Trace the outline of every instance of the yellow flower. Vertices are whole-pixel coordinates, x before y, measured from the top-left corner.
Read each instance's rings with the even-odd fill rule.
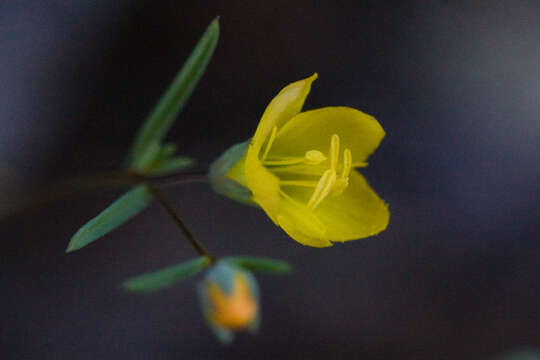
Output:
[[[370,187],[364,177],[354,170],[358,167],[365,167],[368,156],[377,148],[385,133],[375,118],[356,109],[345,107],[327,107],[304,112],[300,112],[317,73],[308,78],[295,82],[282,89],[266,108],[244,157],[230,169],[226,176],[249,189],[253,199],[273,221],[297,241],[305,245],[320,247],[332,246],[332,242],[342,242],[374,235],[384,230],[389,223],[389,212],[387,206]]]
[[[205,279],[199,289],[203,312],[211,328],[221,341],[225,343],[230,343],[233,339],[234,332],[246,329],[252,332],[257,329],[259,321],[258,287],[255,279],[251,273],[225,261],[222,261],[213,267],[208,273]]]

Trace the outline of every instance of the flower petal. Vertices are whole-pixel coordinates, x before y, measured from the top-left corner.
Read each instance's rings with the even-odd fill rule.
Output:
[[[319,150],[327,153],[333,133],[339,136],[341,149],[349,148],[352,153],[353,162],[363,162],[375,150],[384,136],[385,132],[375,118],[360,111],[349,107],[326,107],[297,114],[280,129],[268,156],[303,156],[308,150]]]
[[[326,240],[326,227],[311,210],[306,207],[305,205],[297,203],[293,200],[285,198],[281,200],[280,209],[280,213],[278,217],[278,224],[291,238],[304,245],[316,247],[327,247],[332,245],[330,241]]]
[[[324,236],[325,240],[333,242],[340,242],[368,237],[376,234],[382,231],[387,227],[389,220],[389,211],[386,204],[373,190],[369,185],[363,176],[356,171],[352,171],[349,177],[349,185],[341,195],[337,196],[327,196],[317,207],[314,212],[319,221],[325,226],[326,230]],[[298,187],[290,191],[290,195],[299,201],[307,202],[312,193],[311,189]]]
[[[245,176],[247,185],[253,195],[253,200],[258,203],[272,220],[277,224],[277,217],[279,210],[280,195],[279,192],[280,190],[279,179],[269,171],[265,169],[259,160],[257,152],[255,150],[253,145],[249,145],[245,163]]]
[[[315,73],[310,77],[290,84],[281,90],[276,97],[274,97],[267,107],[260,121],[252,141],[255,150],[258,154],[267,137],[274,127],[280,128],[286,122],[292,118],[301,111],[303,105],[306,98],[310,91],[312,82],[319,76]]]
[[[389,222],[390,213],[386,204],[375,192],[369,185],[364,177],[356,171],[352,171],[349,178],[349,185],[345,191],[339,196],[330,196],[323,200],[317,209],[317,214],[319,218],[327,227],[326,235],[328,240],[340,242],[362,238],[377,234],[385,229]]]
[[[311,236],[304,233],[293,223],[285,217],[280,215],[278,218],[279,225],[291,238],[302,244],[307,246],[318,247],[327,247],[332,246],[332,243],[328,240]]]

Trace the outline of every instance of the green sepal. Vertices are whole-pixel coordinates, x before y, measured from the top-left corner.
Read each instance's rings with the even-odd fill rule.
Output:
[[[210,328],[215,335],[219,342],[224,345],[229,345],[233,342],[234,338],[234,334],[232,331],[222,327],[217,326],[213,325],[215,326],[210,326]]]
[[[148,188],[143,185],[139,185],[128,192],[116,200],[98,215],[89,221],[76,232],[71,239],[67,248],[66,252],[77,250],[87,245],[111,231],[128,221],[147,207],[152,200],[152,196]]]
[[[210,264],[210,259],[204,255],[186,262],[175,265],[159,270],[131,278],[124,282],[123,286],[126,291],[135,292],[151,292],[170,287],[181,281],[197,274]]]
[[[210,166],[208,176],[212,189],[217,193],[228,197],[236,201],[253,206],[258,206],[252,199],[252,193],[248,188],[229,178],[225,175],[231,170],[231,168],[240,161],[247,151],[249,144],[249,140],[244,142],[236,144],[232,146],[220,155]]]
[[[176,118],[191,95],[204,72],[212,56],[218,41],[219,35],[219,24],[218,17],[212,21],[177,75],[139,130],[137,134],[133,145],[128,156],[127,165],[131,169],[142,173],[157,158],[157,153],[152,149],[156,144],[160,144]]]
[[[233,264],[244,269],[256,272],[270,273],[275,274],[287,274],[292,272],[292,266],[286,262],[282,260],[275,259],[264,257],[234,256],[236,257],[227,257],[222,260]]]

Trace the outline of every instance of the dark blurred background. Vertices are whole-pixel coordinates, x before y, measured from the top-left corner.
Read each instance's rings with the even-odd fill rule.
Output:
[[[286,84],[318,72],[319,76],[306,103],[307,109],[336,105],[352,106],[376,116],[388,134],[363,173],[392,210],[389,228],[378,236],[322,250],[299,245],[274,226],[264,213],[215,195],[205,184],[165,189],[181,215],[209,248],[219,255],[249,254],[281,257],[295,264],[295,274],[285,277],[261,276],[263,322],[259,336],[240,334],[232,347],[220,346],[202,321],[195,295],[196,279],[148,296],[127,295],[118,287],[125,278],[190,258],[194,253],[162,209],[155,204],[132,221],[83,250],[67,255],[63,252],[72,234],[123,192],[115,189],[55,202],[0,222],[1,290],[0,358],[5,359],[335,359],[488,359],[519,346],[540,347],[540,211],[540,1],[268,1],[78,1],[2,0],[0,6],[0,184],[6,200],[14,189],[58,181],[77,175],[110,170],[121,165],[135,131],[182,64],[204,30],[215,15],[221,15],[221,38],[211,65],[169,136],[184,154],[199,158],[201,171],[226,148],[251,136],[268,101]]]

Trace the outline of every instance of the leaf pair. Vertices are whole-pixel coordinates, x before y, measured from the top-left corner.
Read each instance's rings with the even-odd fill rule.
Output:
[[[219,38],[219,23],[217,17],[210,24],[183,66],[175,78],[139,130],[128,156],[126,165],[129,170],[143,175],[154,176],[166,175],[178,172],[192,165],[194,161],[188,157],[175,155],[176,148],[175,144],[162,144],[163,140],[197,85],[211,58]],[[119,198],[98,215],[83,226],[71,239],[66,252],[77,250],[87,245],[128,221],[147,207],[152,197],[145,185],[139,185]]]
[[[157,159],[162,148],[161,143],[167,133],[173,124],[175,119],[182,109],[194,90],[205,70],[211,58],[218,41],[219,35],[219,26],[218,17],[210,24],[183,66],[165,93],[161,98],[138,132],[127,160],[128,166],[133,169],[143,171],[147,169]]]
[[[195,275],[211,264],[209,258],[202,256],[192,260],[128,279],[124,284],[124,288],[128,291],[135,292],[151,292],[170,287],[179,282]],[[292,267],[287,263],[283,261],[264,257],[225,257],[221,261],[228,262],[250,271],[278,274],[284,274],[292,272]]]

